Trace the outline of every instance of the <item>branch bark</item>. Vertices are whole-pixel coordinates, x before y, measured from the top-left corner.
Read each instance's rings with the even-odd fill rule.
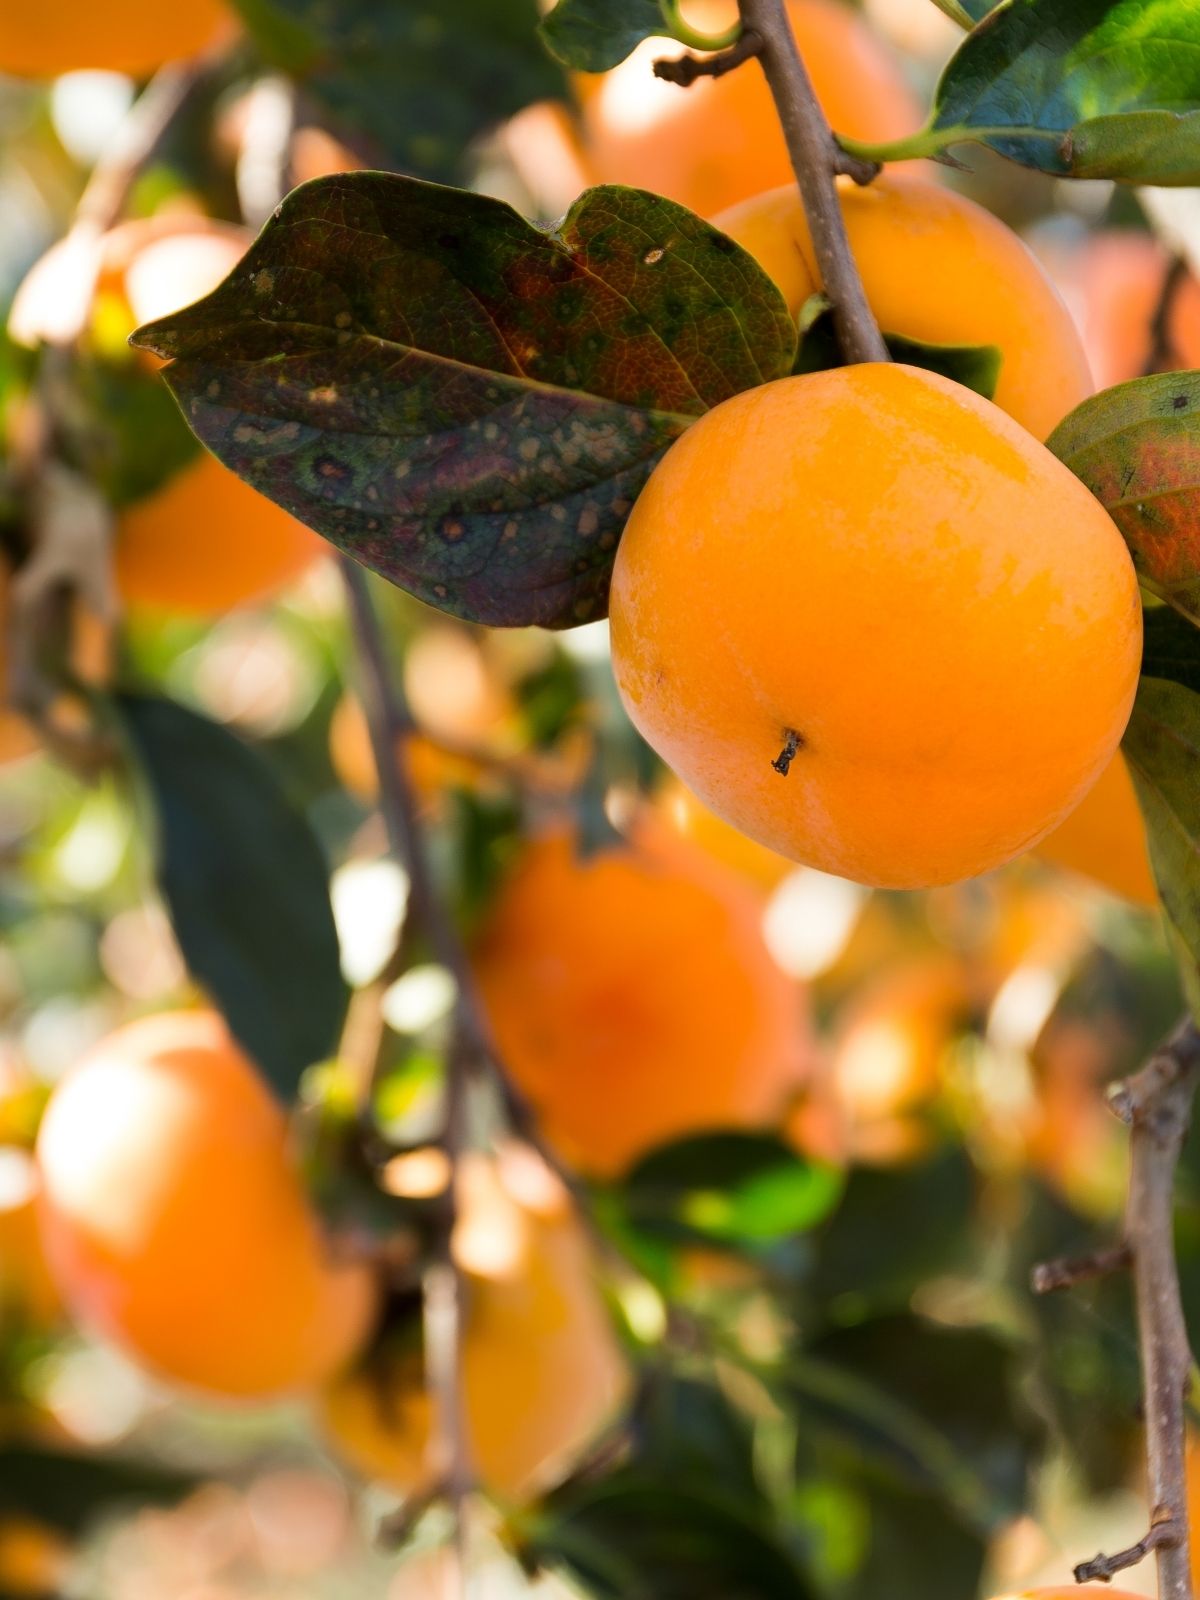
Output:
[[[1130,1182],[1126,1213],[1126,1240],[1134,1275],[1143,1380],[1151,1532],[1129,1552],[1083,1564],[1084,1575],[1102,1576],[1134,1562],[1153,1549],[1157,1563],[1160,1600],[1192,1600],[1186,1483],[1185,1405],[1193,1362],[1182,1310],[1174,1241],[1174,1178],[1200,1076],[1200,1032],[1188,1018],[1140,1070],[1109,1095],[1111,1108],[1130,1128]]]
[[[842,354],[849,363],[887,361],[889,354],[869,304],[849,245],[835,181],[847,158],[834,139],[798,50],[783,0],[738,0],[743,26],[761,40],[757,55],[776,105],[807,219],[824,291],[832,304],[834,322]],[[860,162],[854,176],[864,182],[879,169]]]

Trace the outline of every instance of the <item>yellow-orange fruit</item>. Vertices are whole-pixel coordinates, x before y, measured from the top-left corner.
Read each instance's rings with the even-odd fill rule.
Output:
[[[839,193],[850,244],[871,306],[883,330],[934,345],[995,345],[1003,353],[994,402],[1040,439],[1092,391],[1087,355],[1070,314],[1048,275],[1023,242],[1002,222],[977,204],[939,185],[910,176],[885,172],[867,188],[839,179]],[[748,201],[716,218],[716,223],[752,253],[782,291],[794,315],[823,286],[795,183]]]
[[[38,1174],[32,1157],[22,1149],[0,1146],[0,1336],[11,1322],[22,1328],[47,1328],[61,1315],[61,1302],[47,1265],[39,1233],[36,1209]]]
[[[1130,773],[1122,755],[1116,754],[1076,809],[1037,847],[1037,855],[1052,864],[1084,875],[1134,902],[1151,908],[1159,904],[1149,857],[1145,827]]]
[[[215,1014],[177,1011],[146,1018],[118,1030],[91,1050],[58,1085],[44,1116],[36,1148],[41,1177],[39,1212],[47,1258],[64,1298],[77,1317],[165,1378],[218,1395],[260,1397],[302,1389],[327,1378],[356,1353],[370,1329],[375,1309],[375,1282],[363,1266],[332,1263],[294,1161],[284,1113]]]
[[[583,1171],[610,1177],[654,1146],[703,1129],[764,1124],[777,1115],[802,1078],[807,1061],[804,997],[771,958],[760,931],[761,903],[754,891],[686,842],[644,822],[630,841],[582,858],[571,835],[561,830],[533,840],[500,891],[474,946],[474,968],[499,1052],[557,1150]]]
[[[1069,471],[995,405],[936,375],[894,364],[865,364],[770,383],[740,394],[701,417],[667,452],[636,503],[617,552],[610,605],[614,669],[624,703],[639,731],[707,805],[764,845],[820,869],[880,887],[924,887],[983,873],[1037,843],[1076,806],[1112,756],[1128,719],[1140,665],[1141,611],[1132,561],[1110,517]]]
[[[1065,269],[1066,289],[1073,299],[1097,388],[1104,388],[1138,377],[1148,370],[1182,370],[1200,367],[1200,282],[1188,272],[1172,287],[1161,352],[1155,349],[1154,321],[1162,301],[1171,261],[1163,246],[1147,234],[1131,230],[1112,230],[1093,235]]]
[[[207,616],[266,599],[299,576],[326,552],[325,541],[234,475],[204,449],[150,493],[119,510],[113,557],[118,589],[127,605]],[[251,240],[248,232],[183,210],[121,224],[96,242],[67,237],[33,267],[14,300],[9,329],[20,343],[69,342],[79,332],[104,360],[136,363],[147,385],[161,383],[154,358],[125,350],[125,340],[138,325],[181,308],[211,291],[237,264]]]
[[[178,5],[163,4],[161,0],[107,0],[101,5],[89,0],[48,0],[42,5],[22,5],[6,4],[0,31],[0,72],[27,77],[48,77],[79,69],[102,69],[143,77],[167,61],[194,54],[212,43],[222,31],[232,31],[232,16],[223,0],[190,0]]]
[[[767,892],[773,889],[794,869],[794,863],[752,840],[704,806],[679,780],[672,777],[657,796],[656,809],[676,832],[690,840],[708,855]]]
[[[594,1277],[587,1241],[560,1185],[530,1153],[506,1148],[497,1161],[476,1153],[461,1162],[457,1182],[459,1217],[452,1246],[467,1289],[461,1376],[472,1458],[485,1486],[500,1498],[516,1500],[546,1487],[564,1472],[615,1411],[628,1390],[628,1376]],[[434,1414],[418,1343],[402,1341],[328,1386],[319,1403],[323,1427],[336,1452],[365,1477],[407,1494],[428,1486],[436,1469],[428,1454]]]
[[[622,64],[600,77],[577,77],[583,124],[584,158],[597,182],[629,184],[659,192],[707,216],[767,188],[794,180],[777,113],[761,72],[753,65],[716,79],[700,78],[686,91],[653,76],[654,59],[680,51],[671,41],[647,40]],[[837,0],[788,0],[788,14],[815,88],[829,121],[838,131],[862,140],[887,142],[918,129],[922,114],[891,57],[854,8]],[[737,12],[730,0],[695,0],[685,8],[689,22],[712,37],[730,26]]]
[[[65,1592],[65,1583],[71,1563],[71,1547],[62,1534],[45,1523],[27,1516],[0,1512],[0,1591],[10,1599],[27,1596],[29,1600],[54,1600]]]

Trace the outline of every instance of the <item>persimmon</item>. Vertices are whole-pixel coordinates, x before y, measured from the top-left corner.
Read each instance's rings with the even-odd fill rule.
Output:
[[[840,178],[839,195],[850,244],[872,309],[883,330],[935,345],[997,346],[1002,356],[994,402],[1038,438],[1045,438],[1065,415],[1092,392],[1087,355],[1070,313],[1041,264],[1014,232],[984,208],[945,187],[907,175],[885,172],[867,188]],[[716,218],[717,225],[743,245],[778,284],[794,315],[823,285],[795,183],[749,200]]]
[[[689,839],[708,855],[764,890],[771,891],[794,869],[794,863],[755,842],[708,809],[677,779],[671,778],[656,797],[656,808],[682,837]]]
[[[285,1114],[215,1013],[173,1011],[128,1024],[93,1047],[60,1082],[49,1103],[38,1136],[39,1213],[47,1259],[62,1295],[75,1316],[164,1378],[217,1395],[257,1398],[302,1389],[326,1379],[356,1353],[369,1331],[377,1303],[373,1279],[364,1266],[335,1264],[327,1250],[291,1151]]]
[[[995,405],[937,375],[890,363],[869,363],[772,382],[737,395],[704,415],[667,450],[632,510],[615,561],[610,606],[614,669],[625,706],[644,737],[707,805],[759,842],[808,865],[879,887],[926,887],[983,873],[1037,843],[1078,803],[1112,757],[1129,716],[1140,663],[1141,612],[1132,561],[1109,515],[1068,470]]]
[[[71,1562],[71,1547],[63,1534],[39,1519],[0,1511],[0,1591],[11,1600],[21,1596],[33,1600],[50,1600],[63,1594]]]
[[[517,1500],[546,1487],[568,1467],[614,1413],[627,1393],[629,1379],[593,1274],[587,1240],[560,1184],[531,1152],[505,1146],[496,1160],[475,1152],[460,1162],[457,1180],[458,1219],[452,1247],[466,1284],[462,1376],[472,1458],[485,1486],[499,1498]],[[404,1328],[359,1368],[337,1379],[320,1397],[320,1421],[335,1451],[362,1475],[407,1495],[427,1487],[436,1469],[429,1456],[435,1408],[427,1390],[420,1341]]]
[[[211,617],[238,605],[264,600],[308,569],[327,549],[323,540],[236,476],[203,448],[161,484],[119,509],[114,544],[115,573],[121,598],[129,605]],[[118,225],[95,244],[64,239],[32,268],[13,303],[9,329],[21,343],[66,342],[80,334],[98,359],[142,369],[146,385],[159,383],[155,358],[126,350],[125,339],[139,325],[203,297],[230,272],[251,242],[247,231],[182,210]]]
[[[1090,878],[1136,904],[1152,908],[1159,903],[1149,856],[1145,827],[1130,773],[1121,753],[1115,755],[1083,800],[1051,834],[1041,841],[1036,853],[1043,860]]]
[[[1092,235],[1080,249],[1072,253],[1062,269],[1063,286],[1074,306],[1097,388],[1105,388],[1137,377],[1149,370],[1185,370],[1200,367],[1200,282],[1188,271],[1171,287],[1161,350],[1156,349],[1154,322],[1163,299],[1171,264],[1167,251],[1151,235],[1130,229],[1112,229]]]
[[[623,63],[603,76],[576,75],[583,127],[583,155],[595,181],[636,185],[659,192],[707,216],[763,190],[794,180],[779,120],[763,76],[753,63],[718,79],[701,78],[685,90],[654,77],[652,67],[658,57],[679,53],[678,45],[660,38],[645,41]],[[822,107],[836,131],[867,141],[886,141],[917,130],[922,120],[919,107],[887,50],[853,7],[838,0],[788,0],[788,15]],[[727,29],[737,13],[731,0],[700,0],[685,7],[689,22],[711,37]]]
[[[212,43],[224,31],[232,31],[232,15],[222,0],[187,0],[187,4],[165,5],[158,0],[108,0],[101,6],[86,0],[51,0],[37,6],[6,5],[0,37],[0,72],[26,77],[48,77],[79,69],[100,69],[143,77],[166,62],[194,54]]]
[[[533,839],[502,886],[473,946],[474,968],[499,1052],[557,1150],[585,1172],[612,1177],[653,1146],[705,1129],[762,1124],[772,1119],[803,1077],[807,1053],[803,994],[773,961],[762,938],[760,898],[751,888],[690,844],[644,818],[630,839],[585,856],[571,832],[560,829]]]
[[[39,1233],[36,1209],[38,1174],[33,1158],[23,1149],[0,1146],[0,1334],[9,1324],[40,1329],[51,1326],[61,1315],[61,1301],[47,1265]]]

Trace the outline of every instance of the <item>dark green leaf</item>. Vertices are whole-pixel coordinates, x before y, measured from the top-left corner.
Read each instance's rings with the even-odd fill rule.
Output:
[[[938,85],[930,134],[916,138],[929,151],[959,140],[978,140],[1017,162],[1063,177],[1107,177],[1146,184],[1191,184],[1200,181],[1200,77],[1200,13],[1192,0],[1005,0],[963,41]]]
[[[1104,505],[1126,539],[1144,587],[1188,617],[1200,621],[1200,372],[1156,374],[1107,389],[1080,404],[1052,433],[1046,444]]]
[[[72,365],[73,401],[65,427],[64,448],[70,459],[91,477],[113,505],[120,507],[151,494],[202,454],[200,446],[181,415],[177,404],[160,382],[139,363],[81,358]]]
[[[537,229],[500,201],[377,173],[312,182],[293,193],[225,284],[197,305],[140,331],[138,341],[173,360],[165,374],[198,436],[232,469],[351,555],[434,606],[487,624],[569,626],[604,614],[614,549],[629,510],[659,456],[693,418],[731,394],[790,371],[796,338],[781,295],[749,255],[683,207],[640,191],[613,187],[588,190],[553,232]]]
[[[1146,823],[1151,861],[1169,933],[1178,956],[1184,988],[1194,1013],[1200,1016],[1200,781],[1200,695],[1177,683],[1146,677],[1140,684],[1132,716],[1122,743]]]
[[[942,345],[913,340],[901,335],[885,332],[884,338],[893,360],[911,366],[935,372],[974,391],[988,399],[994,398],[1003,358],[1003,352],[997,346],[964,346]],[[830,310],[824,310],[811,321],[802,333],[794,370],[798,373],[827,370],[844,365]]]
[[[696,1135],[652,1152],[629,1173],[623,1189],[628,1220],[635,1228],[750,1247],[772,1245],[813,1227],[827,1216],[841,1193],[842,1177],[835,1169],[804,1159],[772,1135],[738,1132]]]
[[[894,1169],[855,1168],[850,1175],[842,1201],[826,1229],[820,1234],[812,1290],[818,1301],[836,1308],[845,1301],[863,1307],[885,1308],[906,1303],[916,1287],[927,1278],[962,1266],[976,1255],[969,1232],[973,1201],[972,1165],[961,1148],[949,1146],[926,1161]]]
[[[886,1472],[901,1485],[933,1493],[980,1531],[992,1531],[1027,1507],[1030,1474],[1042,1433],[1018,1393],[1023,1364],[1013,1346],[985,1329],[944,1326],[907,1312],[874,1318],[828,1333],[787,1370],[800,1396],[802,1434],[808,1421],[821,1428],[835,1451]]]
[[[765,1503],[760,1520],[722,1498],[717,1484],[707,1492],[666,1482],[661,1477],[629,1469],[578,1490],[569,1503],[555,1502],[527,1541],[527,1555],[541,1564],[566,1570],[597,1600],[812,1600],[811,1584],[770,1528]]]
[[[590,72],[602,72],[618,65],[646,38],[664,33],[663,13],[657,0],[558,0],[557,4],[541,24],[542,37],[553,54],[569,67]]]
[[[206,987],[236,1036],[282,1098],[291,1099],[302,1071],[335,1050],[346,1000],[328,888],[327,867],[307,821],[292,808],[262,757],[220,726],[168,700],[140,694],[122,694],[117,705],[157,809],[157,875],[179,944],[193,976]]]
[[[1167,606],[1149,606],[1144,613],[1142,676],[1149,678],[1162,678],[1200,694],[1200,629],[1189,619]]]
[[[675,1486],[686,1484],[705,1490],[718,1481],[724,1495],[735,1496],[753,1505],[762,1495],[755,1467],[754,1428],[745,1413],[736,1409],[724,1393],[713,1383],[669,1373],[652,1375],[637,1411],[636,1458],[638,1469],[647,1476],[656,1475]]]
[[[978,1531],[968,1527],[937,1498],[891,1485],[867,1485],[863,1487],[868,1526],[866,1558],[851,1584],[841,1592],[847,1600],[931,1600],[964,1600],[979,1593],[986,1552],[985,1541]]]
[[[82,1535],[98,1517],[111,1513],[119,1506],[171,1503],[180,1499],[194,1483],[194,1476],[156,1464],[108,1455],[100,1457],[13,1440],[0,1445],[0,1482],[5,1486],[1,1512],[32,1517],[68,1534]]]
[[[265,60],[293,77],[333,131],[376,165],[444,181],[468,178],[470,146],[478,136],[529,103],[562,93],[562,75],[537,42],[537,0],[407,0],[397,4],[376,0],[234,0]]]

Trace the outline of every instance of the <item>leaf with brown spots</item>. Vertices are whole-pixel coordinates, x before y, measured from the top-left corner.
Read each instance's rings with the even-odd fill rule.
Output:
[[[683,207],[642,191],[611,186],[589,190],[552,231],[541,230],[495,199],[388,175],[364,173],[319,180],[291,194],[234,272],[206,300],[138,331],[134,342],[170,360],[165,376],[199,438],[233,471],[360,561],[439,609],[489,625],[569,626],[605,615],[612,559],[629,510],[660,455],[697,415],[739,391],[789,372],[797,338],[781,294],[745,251]]]
[[[1143,586],[1193,621],[1200,623],[1200,372],[1158,374],[1116,386],[1085,401],[1061,423],[1046,443],[1104,505],[1125,537]]]

